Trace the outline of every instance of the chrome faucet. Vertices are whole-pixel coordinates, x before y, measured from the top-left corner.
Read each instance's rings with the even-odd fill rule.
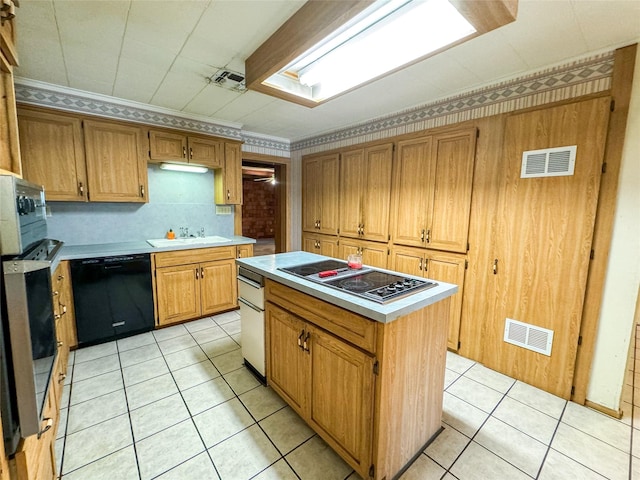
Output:
[[[189,236],[189,228],[187,227],[180,227],[180,236],[181,238],[185,238]]]

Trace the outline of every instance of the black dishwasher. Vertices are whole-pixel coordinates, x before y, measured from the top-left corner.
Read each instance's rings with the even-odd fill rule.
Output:
[[[135,254],[131,255],[94,258],[71,261],[71,273],[77,330],[78,346],[96,344],[152,330],[154,326],[154,310],[153,301],[151,263],[149,254]]]

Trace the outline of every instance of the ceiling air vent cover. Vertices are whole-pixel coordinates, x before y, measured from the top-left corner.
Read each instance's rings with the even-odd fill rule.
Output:
[[[245,75],[241,73],[232,71],[227,69],[220,69],[213,75],[207,78],[208,83],[230,90],[242,93],[246,91]]]
[[[557,147],[539,150],[527,151],[523,152],[521,174],[521,178],[553,177],[560,176],[569,176],[574,174],[575,161],[577,146],[567,146],[565,147]]]

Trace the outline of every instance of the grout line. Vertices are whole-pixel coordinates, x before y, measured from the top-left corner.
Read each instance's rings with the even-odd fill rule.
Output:
[[[551,450],[551,446],[558,430],[563,416],[569,402],[565,402],[565,404],[555,426],[554,431],[549,441],[546,451],[539,468],[537,474],[534,478],[538,479],[540,475],[545,463],[550,450]]]

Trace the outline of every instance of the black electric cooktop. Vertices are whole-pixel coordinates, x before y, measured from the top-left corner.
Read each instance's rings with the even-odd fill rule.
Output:
[[[325,260],[323,261],[282,268],[280,270],[332,288],[383,304],[429,288],[435,287],[437,283],[405,276],[398,274],[384,272],[369,268],[365,266],[361,269],[349,269],[346,262],[337,260]]]

